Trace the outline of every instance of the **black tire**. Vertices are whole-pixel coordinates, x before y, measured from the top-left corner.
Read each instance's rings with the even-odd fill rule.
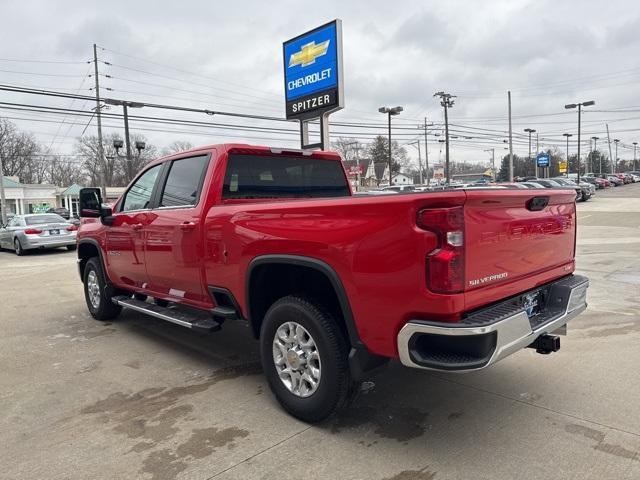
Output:
[[[15,238],[14,241],[14,250],[16,255],[19,256],[23,256],[25,253],[24,249],[23,249],[21,244],[18,238]]]
[[[83,278],[85,298],[88,309],[93,318],[102,321],[110,320],[118,316],[121,312],[122,308],[112,302],[113,288],[107,284],[106,277],[104,273],[101,261],[98,257],[93,257],[86,262]],[[94,272],[98,287],[99,293],[99,297],[95,307],[90,298],[88,288],[88,279],[92,272]]]
[[[326,418],[346,405],[354,384],[349,373],[348,358],[349,346],[344,334],[331,314],[312,300],[297,296],[290,295],[282,298],[275,302],[266,313],[261,327],[260,346],[263,369],[270,387],[279,402],[288,413],[304,422],[317,422]],[[279,377],[273,357],[273,341],[278,328],[284,323],[293,321],[304,327],[313,339],[321,359],[321,372],[317,389],[309,396],[304,398],[291,392]]]
[[[75,251],[77,248],[77,246],[75,245],[67,245],[66,248],[68,251]]]

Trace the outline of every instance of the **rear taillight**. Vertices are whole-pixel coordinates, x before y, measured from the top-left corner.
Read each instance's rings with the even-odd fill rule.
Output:
[[[463,206],[444,208],[429,208],[418,211],[417,224],[420,228],[434,233],[438,240],[436,248],[428,254],[426,264],[427,287],[432,291],[438,293],[458,293],[463,291],[465,283],[464,252],[464,215]]]
[[[30,234],[41,234],[43,230],[30,228],[24,230],[24,233],[29,235]]]
[[[78,226],[74,225],[72,225],[68,227],[65,229],[68,231],[76,231],[78,230]]]

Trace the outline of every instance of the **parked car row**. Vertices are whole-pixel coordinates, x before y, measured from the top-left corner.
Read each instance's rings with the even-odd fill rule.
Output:
[[[490,189],[518,188],[522,189],[571,188],[576,191],[576,201],[587,201],[595,195],[597,190],[620,186],[631,183],[640,182],[640,170],[622,173],[597,175],[593,173],[588,173],[580,177],[580,184],[577,183],[577,174],[570,174],[566,176],[550,178],[520,177],[513,182],[494,183],[485,181],[469,183],[453,182],[449,185],[438,184],[422,185],[400,185],[384,186],[373,189],[355,192],[356,196],[368,195],[402,194],[451,189],[475,189],[479,188]]]

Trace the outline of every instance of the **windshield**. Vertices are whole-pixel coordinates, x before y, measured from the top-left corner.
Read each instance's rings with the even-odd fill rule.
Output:
[[[51,223],[66,223],[66,220],[60,216],[55,214],[47,214],[45,215],[39,215],[29,216],[25,217],[26,225],[39,225]]]

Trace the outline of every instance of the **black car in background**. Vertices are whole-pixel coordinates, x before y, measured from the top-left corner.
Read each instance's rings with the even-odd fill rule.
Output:
[[[64,219],[69,220],[70,218],[70,213],[68,209],[63,207],[53,207],[48,209],[46,213],[53,213],[58,215],[64,218]]]

